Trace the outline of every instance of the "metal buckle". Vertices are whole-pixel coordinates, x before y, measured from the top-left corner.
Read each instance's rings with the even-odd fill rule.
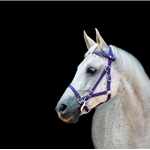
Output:
[[[106,68],[109,67],[109,70],[111,68],[108,64],[106,67],[105,65],[105,71],[108,72],[108,70]]]
[[[83,110],[86,105],[87,108],[86,103],[88,101],[84,101],[84,102],[80,109],[82,113],[84,113]],[[88,112],[86,110],[86,114],[89,113],[91,111],[88,107]]]

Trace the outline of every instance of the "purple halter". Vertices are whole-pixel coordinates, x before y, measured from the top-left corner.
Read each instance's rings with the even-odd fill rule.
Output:
[[[91,53],[98,55],[103,56],[108,58],[108,64],[105,68],[95,84],[90,91],[88,95],[84,96],[80,96],[80,95],[70,83],[69,87],[74,93],[77,98],[77,100],[82,107],[83,108],[85,109],[87,113],[90,111],[88,107],[85,104],[90,98],[102,95],[107,94],[107,96],[108,96],[106,101],[108,101],[110,99],[111,95],[111,77],[110,73],[111,69],[111,64],[113,60],[114,62],[116,58],[115,57],[113,54],[111,47],[109,45],[109,54],[107,54],[103,52],[98,50],[95,50]],[[107,90],[102,92],[94,93],[93,93],[106,73],[107,73]],[[99,105],[103,103],[105,102],[103,102],[99,104],[97,105]]]

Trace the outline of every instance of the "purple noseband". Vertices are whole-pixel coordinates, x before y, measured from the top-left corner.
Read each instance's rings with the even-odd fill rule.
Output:
[[[107,96],[108,96],[106,101],[108,101],[110,99],[111,95],[111,77],[110,73],[111,69],[111,64],[113,60],[114,62],[116,58],[115,57],[113,54],[111,47],[109,45],[109,54],[107,54],[103,52],[98,50],[95,50],[91,53],[98,55],[103,56],[108,58],[108,64],[105,68],[95,84],[90,91],[88,95],[84,96],[80,96],[80,95],[74,87],[70,84],[69,87],[74,93],[77,98],[77,101],[80,102],[78,103],[82,105],[82,108],[84,108],[88,114],[89,110],[90,111],[88,107],[85,104],[90,98],[102,95],[107,94]],[[107,73],[107,90],[102,92],[94,93],[93,93],[106,73]],[[104,102],[100,103],[101,104]]]

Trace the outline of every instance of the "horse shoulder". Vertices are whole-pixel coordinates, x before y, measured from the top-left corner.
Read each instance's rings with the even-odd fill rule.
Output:
[[[92,122],[92,138],[93,144],[95,148],[104,149],[109,149],[109,148],[113,149],[117,148],[121,149],[132,148],[136,148],[136,144],[135,144],[133,131],[133,127],[129,119],[124,106],[120,98],[116,96],[110,100],[108,102],[98,106],[95,111]]]

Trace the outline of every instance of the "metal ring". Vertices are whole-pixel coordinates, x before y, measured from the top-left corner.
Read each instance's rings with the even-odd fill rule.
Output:
[[[111,94],[111,88],[108,92],[107,90],[107,94]]]
[[[81,96],[80,98],[77,98],[77,102],[80,104],[81,104],[83,100]]]
[[[84,102],[80,109],[81,112],[84,113],[83,110],[85,105],[87,101],[84,101]],[[89,113],[91,110],[89,108],[87,113],[87,110],[85,114]]]

